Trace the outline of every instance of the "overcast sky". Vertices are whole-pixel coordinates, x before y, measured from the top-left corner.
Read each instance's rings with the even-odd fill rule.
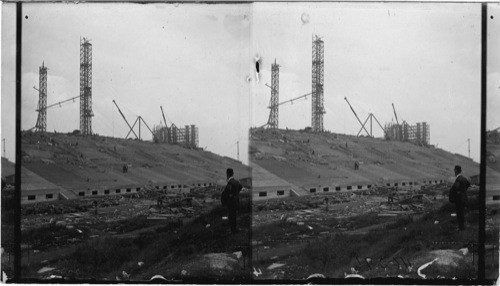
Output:
[[[227,5],[160,4],[156,5],[114,4],[23,4],[23,14],[27,17],[23,20],[22,107],[22,129],[29,129],[36,124],[38,93],[31,87],[38,86],[38,70],[43,61],[48,68],[48,104],[56,102],[79,95],[79,46],[80,36],[90,38],[93,48],[92,98],[93,102],[93,133],[124,138],[129,129],[111,100],[116,100],[131,125],[140,114],[151,128],[163,122],[160,107],[164,108],[168,124],[174,123],[179,127],[193,123],[199,127],[199,145],[213,152],[237,158],[237,141],[240,141],[240,158],[246,162],[249,119],[248,108],[250,86],[246,80],[251,69],[250,42],[250,17],[248,4]],[[74,103],[67,103],[47,110],[47,131],[66,132],[79,128],[79,100]],[[14,50],[4,52],[4,72],[9,73],[14,62]],[[14,22],[14,17],[4,17],[4,29],[8,29]],[[3,89],[2,96],[14,96],[13,85]],[[13,72],[2,79],[5,85],[14,84]],[[151,134],[143,127],[142,136],[151,140]],[[13,106],[11,101],[5,100],[6,105]]]
[[[405,120],[411,125],[424,121],[430,124],[430,142],[441,148],[467,156],[467,139],[471,138],[471,156],[478,162],[480,151],[480,122],[481,4],[325,3],[256,3],[253,10],[253,36],[254,48],[263,60],[262,83],[256,87],[256,94],[252,101],[253,111],[252,126],[259,126],[267,122],[270,90],[264,83],[271,83],[271,63],[276,59],[280,67],[280,102],[311,92],[311,58],[312,34],[318,34],[324,41],[324,104],[326,112],[324,119],[324,129],[337,133],[356,134],[361,127],[343,97],[348,99],[362,121],[372,112],[383,125],[387,122],[395,121],[391,104],[395,105],[399,121]],[[279,111],[280,118],[279,127],[296,129],[311,126],[311,96],[282,106]],[[500,45],[496,36],[494,45],[490,44],[490,60],[496,64],[490,66],[490,92],[498,97],[500,81],[498,52]],[[376,124],[373,129],[376,136],[383,136],[383,132]],[[491,124],[498,127],[500,123],[497,116],[495,123],[489,118]],[[498,15],[495,28],[498,36]]]
[[[199,128],[200,145],[216,153],[237,158],[236,141],[240,142],[240,160],[247,161],[247,131],[249,126],[259,126],[267,122],[270,91],[264,84],[270,82],[270,67],[275,58],[280,65],[280,101],[311,92],[311,41],[313,33],[321,36],[325,43],[325,73],[324,93],[326,113],[324,119],[325,129],[339,133],[356,134],[360,127],[343,98],[347,97],[362,120],[372,111],[382,124],[394,120],[391,103],[395,103],[398,119],[413,124],[424,121],[430,124],[430,142],[446,150],[467,155],[467,139],[471,137],[471,156],[478,162],[480,130],[480,4],[326,3],[266,3],[210,5],[200,4],[60,4],[34,3],[23,5],[22,128],[29,129],[36,124],[38,93],[31,87],[38,86],[38,70],[43,60],[48,68],[48,104],[79,95],[79,37],[89,37],[93,45],[93,131],[106,136],[124,137],[129,130],[111,101],[115,99],[131,124],[140,114],[151,127],[162,122],[160,104],[164,108],[168,122],[181,126],[195,123]],[[7,158],[14,160],[15,44],[15,8],[13,4],[2,4],[2,138],[6,139]],[[499,109],[500,73],[499,6],[490,4],[489,32],[488,59],[488,127],[500,127],[500,118],[491,116]],[[79,128],[79,101],[48,109],[47,131],[68,132]],[[311,97],[280,107],[280,128],[303,128],[311,125]],[[261,73],[258,83],[253,68],[255,58],[261,58]],[[381,136],[383,132],[374,126],[374,135]]]

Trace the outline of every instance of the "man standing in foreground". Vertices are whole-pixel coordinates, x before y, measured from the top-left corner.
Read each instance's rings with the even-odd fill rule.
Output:
[[[461,174],[461,166],[456,165],[454,169],[456,179],[449,192],[449,200],[451,203],[455,203],[456,211],[457,218],[460,231],[465,229],[464,222],[464,209],[467,202],[467,197],[466,190],[470,187],[470,183],[468,179]]]
[[[221,195],[221,199],[222,205],[228,207],[228,216],[232,234],[238,233],[238,230],[236,226],[237,220],[236,221],[237,216],[237,212],[239,205],[239,194],[243,187],[242,186],[239,181],[233,178],[234,173],[233,169],[229,168],[226,170],[227,180],[227,184],[224,190]]]

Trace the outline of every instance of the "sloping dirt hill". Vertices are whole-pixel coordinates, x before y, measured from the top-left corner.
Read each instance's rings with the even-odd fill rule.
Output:
[[[479,164],[463,156],[451,153],[438,148],[419,146],[405,142],[388,141],[381,139],[327,133],[317,134],[309,132],[290,130],[272,130],[256,129],[251,131],[250,150],[250,160],[272,173],[289,182],[301,186],[312,184],[341,184],[401,180],[440,179],[453,177],[453,167],[457,164],[461,165],[466,176],[479,175]],[[360,164],[359,170],[354,170],[354,165],[357,160]]]
[[[106,186],[143,185],[149,182],[158,183],[179,183],[214,182],[225,179],[225,170],[229,167],[234,169],[237,178],[250,177],[250,169],[242,163],[227,157],[223,157],[207,151],[184,148],[180,146],[97,136],[90,136],[86,137],[77,135],[48,133],[44,135],[32,133],[23,133],[22,142],[23,166],[43,178],[65,189],[79,189],[94,188]],[[128,172],[123,172],[124,165],[128,165]]]

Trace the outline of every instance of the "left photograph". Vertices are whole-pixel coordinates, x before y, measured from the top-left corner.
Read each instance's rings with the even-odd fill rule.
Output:
[[[21,114],[22,150],[15,150],[16,86],[16,13],[15,4],[2,4],[2,270],[7,279],[13,274],[13,245],[21,243],[22,279],[122,281],[188,282],[193,281],[248,281],[252,278],[251,255],[251,172],[248,162],[249,109],[253,60],[251,54],[251,6],[247,4],[87,4],[30,3],[22,5],[22,16]],[[15,163],[21,163],[21,241],[16,241],[13,234],[13,204]],[[16,151],[22,153],[22,162],[15,162]]]

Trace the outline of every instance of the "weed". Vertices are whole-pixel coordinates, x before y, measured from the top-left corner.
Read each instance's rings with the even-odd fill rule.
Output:
[[[123,264],[123,262],[131,259],[138,254],[138,248],[132,241],[125,239],[116,239],[109,237],[105,237],[89,241],[78,247],[71,257],[69,265],[70,269],[77,269],[92,276],[96,277],[115,269]]]
[[[146,215],[140,215],[138,216],[137,216],[120,221],[118,225],[116,226],[115,231],[123,233],[128,232],[130,232],[139,229],[144,228],[150,225],[150,221],[148,220]]]
[[[409,224],[413,222],[413,218],[411,216],[407,216],[399,219],[395,222],[386,226],[386,229],[390,230],[391,229],[395,229],[404,227]]]
[[[86,239],[89,235],[89,230],[86,228],[80,226],[78,230],[75,228],[69,230],[66,226],[53,224],[46,225],[36,228],[29,229],[22,232],[23,243],[33,244],[39,248],[43,249],[50,246],[57,245],[63,245],[67,243],[68,239],[76,238],[81,239]]]

